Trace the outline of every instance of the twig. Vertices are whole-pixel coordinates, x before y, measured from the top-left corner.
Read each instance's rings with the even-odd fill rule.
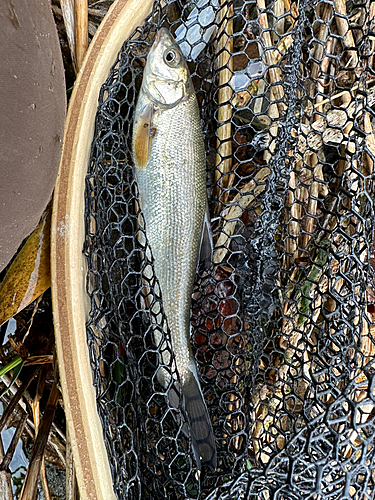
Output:
[[[349,23],[347,19],[346,4],[345,0],[334,0],[335,14],[335,18],[338,31],[339,35],[344,39],[344,45],[345,49],[348,48],[348,56],[351,63],[351,69],[355,69],[358,65],[358,55],[355,49],[356,45],[353,36]]]
[[[309,241],[312,237],[313,229],[316,222],[317,206],[318,206],[317,202],[320,189],[319,185],[324,183],[324,177],[321,163],[318,160],[317,154],[313,153],[305,160],[311,171],[310,180],[311,182],[308,191],[308,198],[306,210],[306,216],[304,229],[304,233],[301,233],[300,242],[301,240],[300,247],[303,249],[307,249]]]
[[[77,65],[77,71],[79,71],[82,65],[88,46],[88,0],[75,0],[74,6],[75,38],[76,59]]]
[[[44,368],[40,373],[35,397],[32,403],[32,407],[35,429],[35,436],[37,436],[39,430],[40,418],[40,400],[42,396],[46,377],[46,372]],[[40,475],[44,495],[46,500],[51,500],[46,473],[44,455],[41,462]]]
[[[13,500],[12,486],[11,481],[11,474],[6,470],[2,471],[0,471],[0,491],[2,495],[3,500]],[[4,450],[2,440],[0,435],[0,462],[3,460],[4,456]]]
[[[53,355],[39,355],[35,356],[30,356],[24,360],[24,366],[37,365],[49,364],[53,362]]]
[[[261,28],[262,29],[261,38],[264,48],[264,58],[267,65],[270,85],[270,97],[271,103],[269,107],[268,114],[269,118],[273,119],[274,121],[269,130],[270,135],[272,139],[268,149],[264,151],[264,159],[267,163],[269,161],[276,145],[275,141],[278,131],[278,125],[277,120],[279,117],[279,110],[281,111],[284,107],[282,100],[284,96],[283,88],[279,83],[281,80],[281,69],[276,64],[277,52],[271,48],[273,45],[269,29],[267,16],[265,4],[265,0],[257,0],[258,16],[258,21]]]
[[[75,35],[74,4],[74,0],[60,0],[61,8],[63,16],[67,37],[72,59],[74,69],[77,73],[76,48],[75,39]]]
[[[10,416],[13,412],[19,401],[28,387],[39,371],[41,367],[37,367],[28,379],[23,382],[5,409],[1,417],[0,422],[0,433],[6,424]]]
[[[278,107],[281,106],[280,102],[282,101],[284,94],[283,89],[281,85],[274,85],[281,81],[281,69],[275,66],[275,49],[270,49],[273,47],[268,24],[267,15],[264,11],[266,10],[265,4],[265,0],[257,0],[257,4],[259,15],[259,24],[262,29],[261,38],[265,47],[264,58],[265,56],[266,63],[269,67],[269,74],[271,86],[270,90],[271,96],[271,100],[279,103],[278,105],[274,105],[270,107],[270,118],[278,118],[279,114]]]
[[[58,402],[60,398],[60,393],[57,384],[56,378],[55,378],[45,410],[42,419],[39,432],[34,443],[29,465],[21,492],[20,496],[20,500],[32,500],[35,498],[37,486],[37,480],[40,470],[43,456]]]
[[[321,64],[321,74],[327,74],[328,72],[329,66],[332,62],[332,58],[328,55],[333,54],[335,47],[337,39],[333,37],[329,37],[327,41],[325,55]],[[316,96],[315,108],[318,112],[323,113],[323,106],[322,102],[323,100],[323,96],[326,80],[326,78],[322,77],[321,80],[317,80],[317,88],[318,92]]]
[[[321,67],[320,65],[323,60],[323,56],[325,51],[325,47],[327,42],[330,22],[332,18],[332,5],[330,4],[321,3],[317,8],[321,7],[322,11],[320,18],[321,23],[320,24],[318,31],[314,48],[311,57],[312,61],[313,61],[310,74],[311,79],[314,81],[318,80],[321,72]],[[312,98],[315,93],[314,90],[311,94]]]
[[[290,12],[289,21],[292,24],[294,24],[295,20],[299,17],[299,10],[297,5],[294,1],[292,4],[290,0],[283,0],[286,12]]]
[[[25,344],[24,343],[30,332],[32,327],[34,318],[36,313],[38,310],[39,304],[41,300],[43,297],[44,293],[42,293],[35,301],[32,314],[30,319],[28,328],[25,334],[22,339],[21,344]]]
[[[213,259],[216,264],[221,263],[224,259],[229,249],[230,242],[240,218],[244,212],[265,189],[265,183],[270,173],[269,167],[264,167],[254,177],[254,178],[244,185],[232,201],[232,205],[225,216],[223,226],[218,239],[215,245],[214,255]]]
[[[311,238],[313,230],[317,208],[317,200],[319,193],[319,183],[316,179],[323,180],[322,169],[315,151],[310,151],[304,161],[308,168],[299,168],[300,175],[304,172],[309,171],[308,177],[311,182],[307,189],[305,180],[303,189],[298,187],[295,190],[295,200],[291,210],[298,226],[298,235],[296,246],[306,249]],[[321,74],[326,72],[330,63],[330,59],[328,55],[333,48],[333,38],[328,38],[329,28],[329,22],[332,16],[332,8],[330,4],[321,4],[322,11],[321,18],[321,23],[318,31],[317,38],[321,43],[316,43],[312,55],[312,60],[322,61],[320,64],[313,62],[311,70],[311,78],[316,81],[317,90],[323,91],[323,86],[319,78]],[[318,111],[323,110],[321,102],[323,98],[318,92],[316,96],[316,107]],[[306,214],[304,232],[302,232],[302,215],[305,210]],[[314,114],[312,118],[312,127],[314,127],[314,122],[320,119],[319,115]],[[294,253],[293,258],[289,264],[291,264],[295,258],[299,257],[299,253]],[[309,149],[311,149],[309,142]]]
[[[77,485],[76,476],[73,458],[73,453],[69,434],[67,434],[66,445],[66,500],[77,500]]]
[[[368,112],[365,112],[364,123],[364,128],[366,135],[366,145],[370,153],[370,154],[365,151],[364,158],[367,166],[367,170],[366,175],[371,176],[374,170],[374,162],[373,158],[375,157],[375,135],[374,131],[372,127],[371,120]]]
[[[286,19],[283,15],[285,11],[285,5],[284,0],[276,0],[273,7],[273,12],[274,22],[273,26],[272,37],[273,45],[278,43],[280,36],[284,35],[285,31],[285,19]]]
[[[299,221],[301,217],[301,208],[300,204],[294,202],[299,196],[300,188],[297,187],[296,173],[292,171],[289,183],[289,191],[287,195],[287,203],[290,209],[288,228],[288,234],[285,244],[286,253],[285,260],[285,265],[289,268],[292,261],[296,258],[297,238],[301,231]],[[296,20],[299,14],[298,9],[294,6],[293,14],[290,18],[291,26],[287,32],[291,34],[286,34],[282,37],[277,46],[277,50],[271,51],[266,51],[266,57],[268,53],[268,64],[278,64],[281,58],[287,51],[293,43],[293,35],[290,33],[294,28]],[[268,29],[266,13],[259,16],[259,23],[263,29]],[[277,81],[281,80],[281,74],[279,68],[275,68],[278,72],[270,73],[270,77]],[[287,11],[291,12],[292,7],[289,0],[284,0],[284,6]],[[264,32],[264,42],[267,47],[270,43],[270,39],[268,32]],[[273,95],[274,99],[282,99],[283,95],[283,89],[277,93]],[[278,119],[278,109],[273,105],[273,112],[271,116]],[[274,147],[269,152],[265,152],[264,159],[268,162]],[[265,9],[265,4],[258,1],[258,9]],[[277,133],[277,126],[270,131],[274,137]],[[278,15],[282,15],[284,12],[279,5]]]
[[[300,205],[295,202],[298,197],[297,192],[297,178],[296,173],[293,169],[290,176],[289,185],[286,202],[288,207],[290,207],[290,216],[287,212],[288,221],[287,228],[287,232],[285,244],[285,256],[284,260],[286,269],[290,268],[296,257],[297,243],[297,239],[301,231],[299,222],[301,214],[300,213]]]
[[[90,14],[90,15],[102,18],[105,16],[106,12],[102,9],[88,8],[88,14]]]
[[[366,312],[363,319],[363,328],[362,332],[361,341],[360,351],[364,358],[362,362],[363,365],[373,361],[375,353],[375,345],[374,341],[375,337],[375,324],[374,324],[370,314]],[[367,377],[363,374],[364,380]]]
[[[328,98],[314,105],[314,109],[328,103],[333,103],[333,101],[342,97],[346,94],[352,95],[355,96],[354,92],[356,92],[361,84],[357,83],[351,88],[350,92],[350,94],[348,90],[345,90],[336,94],[335,94]],[[367,85],[374,83],[375,83],[375,79],[371,79],[367,80]]]
[[[51,433],[47,444],[46,455],[47,453],[47,448],[50,455],[49,462],[58,464],[57,466],[62,470],[65,466],[65,443],[66,441],[65,436],[59,428],[53,422],[52,427],[52,435]],[[31,404],[32,399],[26,391],[18,403],[19,407],[25,412],[29,413],[29,406],[25,403],[24,399]],[[35,440],[35,426],[33,420],[29,417],[25,426],[25,430],[31,439]],[[5,395],[3,398],[6,405],[11,403],[11,398]],[[6,375],[2,378],[4,378],[5,383],[9,385],[11,379]],[[9,391],[14,395],[17,391],[13,385]]]
[[[254,423],[252,430],[252,439],[256,458],[263,464],[267,464],[270,460],[273,453],[272,448],[270,444],[276,440],[281,438],[283,446],[285,441],[283,436],[272,435],[269,430],[275,420],[276,413],[282,409],[286,394],[281,389],[271,386],[263,385],[258,392],[254,392],[253,401],[254,407],[253,418]],[[278,445],[281,445],[280,440]]]
[[[17,425],[17,427],[10,444],[4,457],[0,465],[0,473],[7,470],[12,459],[17,445],[20,438],[22,434],[28,418],[28,414],[23,411],[22,416]]]
[[[369,29],[373,31],[374,30],[375,18],[375,3],[370,1],[369,25]],[[368,63],[370,68],[375,69],[375,63],[374,65],[375,57],[375,49],[374,51],[375,44],[373,39],[372,38],[371,43],[369,48],[370,56],[369,61]]]
[[[232,138],[231,127],[232,109],[231,100],[233,92],[229,82],[232,77],[233,63],[232,55],[233,51],[233,39],[231,35],[233,34],[233,6],[227,4],[226,0],[221,0],[221,7],[219,13],[219,24],[218,41],[217,45],[219,76],[218,103],[218,114],[217,147],[215,177],[216,187],[213,195],[221,201],[221,191],[227,187],[229,180],[227,173],[231,170],[232,164]],[[221,202],[216,210],[220,210]]]

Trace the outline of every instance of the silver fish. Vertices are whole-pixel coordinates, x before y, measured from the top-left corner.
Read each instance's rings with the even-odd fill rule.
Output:
[[[206,211],[206,185],[205,152],[198,105],[189,71],[179,46],[168,31],[162,27],[158,32],[147,59],[141,88],[135,112],[133,131],[133,154],[135,166],[135,177],[138,187],[140,204],[145,223],[145,230],[154,260],[154,267],[161,291],[163,306],[171,333],[172,345],[180,381],[184,407],[186,412],[195,458],[200,469],[201,463],[207,463],[216,468],[217,462],[215,440],[209,416],[200,385],[190,342],[190,324],[191,296],[197,265]],[[170,383],[165,373],[159,370],[159,380],[166,386]]]

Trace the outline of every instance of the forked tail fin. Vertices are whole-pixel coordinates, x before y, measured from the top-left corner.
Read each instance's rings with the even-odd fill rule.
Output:
[[[190,371],[191,375],[187,379],[182,386],[182,392],[185,409],[187,415],[195,458],[199,469],[201,469],[201,463],[209,464],[216,469],[217,465],[217,455],[214,435],[208,411],[202,393],[196,373]]]

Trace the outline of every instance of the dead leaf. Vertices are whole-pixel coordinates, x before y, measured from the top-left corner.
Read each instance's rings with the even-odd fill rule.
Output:
[[[45,291],[50,287],[50,230],[52,206],[50,204],[44,213],[37,228],[33,231],[9,268],[0,287],[0,326],[31,303]]]

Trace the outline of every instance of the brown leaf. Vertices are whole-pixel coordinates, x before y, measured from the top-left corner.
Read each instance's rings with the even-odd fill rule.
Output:
[[[50,287],[50,236],[51,214],[52,208],[50,204],[44,213],[38,226],[29,237],[8,270],[0,287],[0,326],[31,303],[45,291]]]

